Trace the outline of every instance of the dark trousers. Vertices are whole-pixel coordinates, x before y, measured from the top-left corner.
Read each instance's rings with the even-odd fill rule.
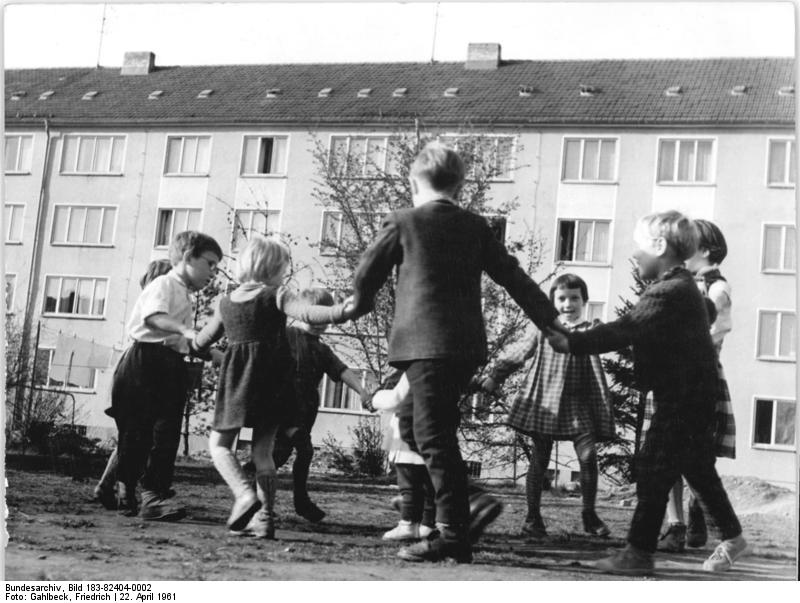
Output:
[[[308,479],[314,450],[309,430],[303,427],[299,427],[291,438],[285,435],[285,431],[280,429],[277,436],[273,453],[273,457],[276,469],[282,467],[291,455],[292,451],[296,450],[296,456],[292,467],[294,502],[304,502],[309,499],[308,490]]]
[[[418,452],[424,459],[436,493],[436,522],[451,526],[456,532],[465,531],[469,520],[469,510],[467,476],[466,466],[461,456],[457,434],[457,429],[460,421],[459,398],[465,390],[476,367],[475,363],[452,359],[424,359],[397,363],[397,367],[405,371],[409,382],[412,401],[412,417],[399,417],[400,435],[413,451]]]
[[[436,514],[435,491],[426,466],[407,463],[396,463],[395,468],[397,476],[397,483],[402,500],[400,512],[402,520],[423,524],[430,527],[435,527]]]
[[[164,495],[172,484],[175,460],[180,440],[180,429],[187,391],[187,378],[185,364],[179,354],[159,344],[137,343],[126,351],[115,372],[112,390],[112,413],[118,428],[118,480],[133,492],[139,481],[143,489]]]
[[[733,538],[741,534],[741,526],[728,498],[715,467],[716,458],[713,439],[712,413],[692,411],[688,412],[677,411],[677,400],[655,394],[657,407],[645,436],[641,450],[636,458],[637,502],[628,536],[628,542],[641,550],[654,552],[665,512],[669,493],[673,485],[682,473],[691,488],[696,494],[705,513],[713,520],[723,540]],[[710,400],[699,397],[696,404],[682,406],[686,410],[700,408]]]

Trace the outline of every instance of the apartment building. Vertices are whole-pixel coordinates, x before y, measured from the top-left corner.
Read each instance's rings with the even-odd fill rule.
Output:
[[[471,45],[465,63],[336,64],[158,67],[152,53],[127,53],[122,68],[9,69],[5,74],[4,221],[7,319],[39,326],[39,361],[46,366],[61,334],[121,349],[125,341],[124,325],[139,291],[138,279],[149,260],[164,257],[172,233],[194,227],[212,234],[232,256],[244,229],[273,229],[296,238],[295,258],[307,266],[298,284],[312,284],[325,268],[324,245],[342,235],[338,217],[315,202],[315,148],[347,149],[352,156],[384,161],[389,138],[401,130],[454,135],[466,128],[491,140],[499,156],[512,156],[508,169],[491,184],[495,202],[518,199],[519,205],[509,218],[508,232],[534,231],[545,243],[541,277],[557,267],[580,274],[590,286],[589,316],[613,321],[620,297],[631,298],[631,232],[639,215],[671,207],[718,223],[727,237],[730,252],[722,268],[733,289],[734,327],[722,350],[737,421],[737,460],[720,460],[721,474],[752,475],[789,486],[796,482],[796,287],[794,70],[793,59],[604,60],[600,61],[505,61],[496,44]],[[314,440],[319,443],[329,431],[342,441],[362,413],[354,393],[326,381]],[[79,405],[79,422],[96,434],[112,434],[113,423],[104,415],[113,368],[95,369],[88,384],[70,388]],[[564,458],[566,477],[578,467]]]

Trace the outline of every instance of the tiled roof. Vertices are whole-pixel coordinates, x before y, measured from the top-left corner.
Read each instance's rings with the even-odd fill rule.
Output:
[[[301,64],[158,67],[148,75],[120,75],[120,68],[67,68],[6,70],[5,75],[5,113],[8,126],[49,116],[53,123],[188,124],[262,123],[267,124],[399,124],[419,118],[423,124],[563,125],[616,124],[645,125],[699,124],[790,125],[794,123],[794,60],[789,58],[726,58],[674,60],[504,61],[496,70],[467,70],[462,63]],[[737,84],[747,86],[745,95],[730,93]],[[683,92],[669,97],[664,91],[678,85]],[[581,86],[594,87],[594,94],[580,95]],[[445,89],[458,88],[456,96],[445,97]],[[792,86],[792,94],[778,94],[779,88]],[[55,91],[46,101],[38,97],[47,90]],[[520,87],[532,88],[532,93],[520,96]],[[200,91],[213,90],[207,98],[197,98]],[[399,88],[408,88],[404,96],[392,95]],[[157,99],[147,98],[156,90],[164,91]],[[368,96],[358,97],[359,90],[372,89]],[[82,100],[89,91],[98,91],[92,99]],[[17,100],[12,100],[13,93],[26,92]],[[328,96],[318,94],[325,88],[331,88]]]

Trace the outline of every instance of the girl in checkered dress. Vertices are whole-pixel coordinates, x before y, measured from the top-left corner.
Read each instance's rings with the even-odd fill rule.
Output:
[[[532,448],[531,461],[526,480],[528,515],[522,529],[523,534],[536,537],[547,536],[540,510],[542,484],[554,441],[572,439],[580,467],[580,482],[583,501],[582,519],[585,532],[606,537],[610,530],[597,515],[595,509],[598,474],[596,442],[614,437],[615,433],[610,397],[599,357],[556,353],[539,331],[525,337],[496,363],[482,384],[483,390],[492,391],[510,374],[525,364],[526,375],[509,412],[508,425],[531,438]],[[562,323],[570,330],[584,330],[594,325],[582,319],[585,304],[589,300],[586,282],[575,274],[564,274],[555,279],[550,290],[550,298],[559,312]]]
[[[731,401],[726,379],[719,357],[724,337],[732,330],[731,309],[731,287],[720,273],[719,266],[727,255],[727,246],[722,231],[709,220],[694,220],[699,236],[697,253],[686,262],[688,269],[695,274],[695,279],[701,291],[713,304],[716,316],[711,325],[710,333],[718,355],[718,383],[715,410],[715,424],[714,443],[717,457],[735,458],[735,424]],[[671,552],[683,552],[685,544],[691,547],[703,547],[707,540],[707,530],[702,509],[696,497],[691,493],[688,508],[688,525],[684,523],[683,500],[683,478],[680,478],[671,490],[666,515],[668,526],[659,543],[659,549]]]

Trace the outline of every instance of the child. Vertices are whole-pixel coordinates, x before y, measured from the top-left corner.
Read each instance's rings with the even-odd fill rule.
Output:
[[[598,440],[609,439],[615,435],[612,407],[599,357],[558,354],[549,347],[538,332],[525,338],[498,361],[481,386],[490,393],[510,374],[530,359],[525,380],[509,412],[508,423],[512,428],[531,437],[533,446],[532,456],[526,479],[528,514],[522,529],[523,534],[540,538],[546,536],[546,530],[540,511],[542,484],[554,441],[568,439],[573,441],[580,468],[580,483],[583,502],[582,520],[585,533],[607,537],[610,530],[597,515],[595,509],[598,475],[597,459],[595,445]],[[550,290],[550,298],[559,312],[564,326],[572,332],[582,331],[594,326],[583,319],[584,306],[588,300],[588,286],[578,275],[564,274],[554,280]]]
[[[276,467],[280,468],[288,459],[294,448],[296,455],[292,468],[294,509],[299,515],[313,522],[320,522],[326,514],[310,500],[307,487],[309,471],[314,451],[310,434],[316,419],[319,406],[319,385],[324,373],[337,382],[342,381],[359,394],[363,404],[368,398],[368,393],[362,388],[359,376],[345,365],[319,337],[327,330],[327,323],[310,324],[298,321],[285,329],[293,366],[295,401],[293,405],[294,415],[288,427],[278,429],[273,457]],[[325,306],[334,306],[334,299],[327,290],[320,288],[312,288],[301,291],[300,298],[310,304]]]
[[[466,467],[460,454],[457,429],[460,418],[458,403],[477,366],[486,360],[486,339],[481,308],[481,276],[483,271],[504,288],[540,328],[562,328],[556,319],[557,313],[546,297],[494,235],[485,218],[458,207],[455,200],[465,177],[465,166],[456,152],[440,143],[430,143],[421,150],[409,170],[414,208],[400,209],[387,215],[374,243],[364,252],[354,277],[353,315],[362,316],[372,309],[375,295],[396,266],[395,313],[388,344],[389,364],[404,371],[409,381],[413,408],[411,417],[400,417],[401,438],[425,459],[436,494],[438,536],[401,549],[399,556],[408,561],[436,561],[451,557],[459,562],[471,562],[472,554],[469,538],[469,508]]]
[[[713,302],[713,313],[717,318],[711,320],[711,336],[719,358],[724,337],[732,329],[731,312],[731,287],[720,273],[719,266],[727,255],[727,245],[722,231],[712,222],[698,219],[694,221],[699,234],[698,249],[694,256],[687,261],[687,267],[694,275],[701,292]],[[683,506],[683,480],[681,477],[671,491],[667,507],[668,529],[659,542],[659,549],[671,552],[683,552],[685,544],[694,548],[704,546],[707,540],[707,531],[702,509],[696,496],[690,493],[689,504],[688,525],[684,523]],[[727,383],[722,366],[718,359],[719,382],[716,403],[715,444],[717,457],[735,458],[735,422]]]
[[[423,458],[412,450],[401,438],[398,417],[402,414],[408,414],[412,410],[408,380],[401,371],[394,371],[373,396],[371,404],[375,409],[393,413],[390,422],[391,436],[387,438],[387,447],[389,454],[389,461],[394,464],[400,496],[400,510],[401,518],[397,526],[383,535],[384,540],[406,541],[427,538],[435,528],[435,511],[434,489]]]
[[[193,231],[177,233],[171,244],[169,254],[172,269],[166,274],[156,278],[146,286],[135,303],[127,329],[132,341],[115,370],[112,388],[112,412],[118,428],[118,478],[125,490],[119,494],[130,514],[136,511],[135,489],[138,480],[142,486],[142,502],[139,517],[148,520],[176,521],[185,516],[185,509],[169,501],[175,458],[179,444],[181,420],[187,393],[187,368],[183,358],[189,351],[189,343],[194,336],[192,303],[189,292],[203,289],[213,276],[222,255],[219,244],[208,235]]]
[[[720,530],[723,540],[702,567],[707,571],[725,571],[745,552],[747,544],[742,535],[741,527],[716,471],[713,437],[714,405],[718,379],[716,354],[709,332],[710,326],[703,298],[683,262],[696,253],[698,232],[690,219],[675,211],[647,215],[639,221],[634,234],[637,250],[634,255],[640,276],[645,280],[653,280],[630,311],[615,321],[586,331],[550,335],[549,340],[555,350],[581,355],[602,353],[633,345],[635,377],[640,389],[653,392],[653,414],[636,459],[637,501],[625,549],[597,563],[598,569],[608,572],[639,575],[653,572],[653,558],[670,488],[682,473]]]
[[[255,235],[250,239],[238,256],[238,278],[241,284],[236,290],[222,298],[211,320],[196,337],[192,346],[200,352],[227,332],[228,344],[221,366],[213,424],[209,442],[210,454],[215,467],[236,497],[227,525],[231,531],[274,540],[274,507],[277,481],[273,453],[274,439],[279,425],[289,414],[292,401],[292,363],[286,336],[286,314],[310,323],[342,322],[344,318],[343,306],[311,306],[281,285],[290,262],[289,250],[279,241]],[[253,457],[256,469],[257,496],[232,450],[237,435],[242,427],[253,427]]]
[[[117,510],[119,506],[117,483],[118,453],[116,446],[109,457],[104,471],[94,490],[94,500],[110,510]],[[170,260],[152,260],[139,281],[140,286],[143,290],[153,279],[169,272],[171,268]],[[110,407],[104,412],[113,418],[113,413]]]

